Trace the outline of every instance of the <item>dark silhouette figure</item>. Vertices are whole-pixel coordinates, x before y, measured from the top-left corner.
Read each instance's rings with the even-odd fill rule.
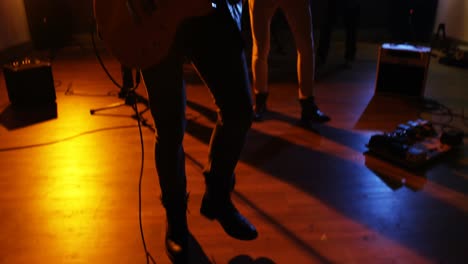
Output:
[[[326,0],[325,10],[326,14],[319,27],[319,40],[317,54],[317,62],[318,66],[323,65],[327,61],[330,49],[333,30],[338,23],[340,16],[345,33],[345,51],[344,55],[345,63],[350,66],[351,63],[355,60],[357,49],[357,35],[360,17],[360,5],[358,0]]]
[[[183,140],[187,124],[185,113],[187,103],[185,90],[183,65],[188,61],[192,63],[208,87],[218,108],[218,118],[210,139],[208,163],[204,169],[206,187],[200,210],[201,214],[211,220],[216,220],[230,237],[242,240],[251,240],[257,238],[257,230],[237,209],[230,198],[234,187],[234,171],[244,145],[247,133],[252,125],[253,111],[250,85],[242,35],[240,29],[242,1],[218,0],[215,8],[206,15],[189,18],[180,24],[168,53],[160,62],[141,71],[148,95],[150,107],[156,130],[155,159],[161,193],[161,200],[166,212],[167,227],[165,241],[168,256],[175,263],[187,263],[189,258],[188,250],[190,233],[188,228],[186,212],[188,199]]]

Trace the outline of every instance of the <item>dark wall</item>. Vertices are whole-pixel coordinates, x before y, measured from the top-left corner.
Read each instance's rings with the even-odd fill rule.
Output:
[[[66,2],[73,13],[72,15],[73,21],[73,33],[89,33],[93,22],[93,0],[61,0]]]
[[[385,28],[388,26],[389,14],[389,6],[395,0],[334,0],[339,3],[341,2],[352,1],[356,2],[360,8],[360,25],[362,29]],[[326,7],[326,2],[329,0],[311,0],[312,9],[314,17],[316,17],[317,22],[319,22],[326,18],[324,11]],[[337,27],[342,27],[342,21],[338,19]]]
[[[370,31],[375,30],[388,32],[388,34],[397,35],[399,31],[405,31],[407,20],[407,13],[408,4],[412,5],[417,11],[417,16],[414,21],[417,30],[426,32],[431,31],[434,26],[435,14],[437,0],[354,0],[360,3],[360,29]],[[92,25],[92,20],[93,14],[92,10],[93,0],[25,0],[25,2],[39,2],[56,3],[60,2],[64,6],[64,10],[69,10],[70,16],[66,19],[70,19],[71,29],[72,34],[78,34],[89,33]],[[311,0],[312,11],[314,23],[317,24],[324,19],[326,19],[324,9],[328,0]],[[337,29],[343,26],[338,20]],[[276,19],[282,19],[282,16],[276,16]]]
[[[361,5],[361,26],[364,28],[380,28],[388,26],[388,17],[389,3],[395,0],[357,0]],[[73,29],[74,33],[85,33],[89,31],[89,26],[92,21],[92,0],[82,0],[78,1],[74,0],[61,0],[64,2],[71,8],[73,12],[72,16],[73,20]],[[322,12],[326,0],[311,0],[311,4],[313,9],[314,21],[322,19]]]
[[[26,0],[24,1],[31,38],[35,48],[40,49],[59,48],[65,45],[65,44],[71,37],[72,26],[71,11],[65,2],[60,0]]]
[[[385,32],[389,40],[413,42],[429,42],[435,26],[436,13],[437,13],[438,0],[333,0],[339,2],[353,1],[358,3],[360,7],[360,17],[359,22],[361,30],[370,32],[375,31]],[[312,7],[317,6],[317,10],[313,10],[313,14],[317,16],[316,20],[326,19],[323,15],[323,5],[328,0],[319,0],[317,1],[311,0]],[[336,27],[341,29],[343,26],[342,20],[338,20]]]
[[[430,42],[433,33],[437,10],[438,2],[437,0],[393,0],[389,8],[389,28],[392,38],[398,41],[407,42]]]
[[[24,0],[28,23],[31,35],[31,39],[36,49],[40,49],[61,48],[69,42],[74,34],[89,33],[91,30],[93,14],[92,11],[92,0]]]

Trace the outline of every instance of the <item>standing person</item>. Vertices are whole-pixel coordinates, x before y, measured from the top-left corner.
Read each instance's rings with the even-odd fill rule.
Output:
[[[183,66],[187,59],[191,61],[208,87],[218,109],[218,120],[212,133],[209,148],[208,164],[204,170],[205,184],[205,191],[199,213],[211,220],[217,220],[228,235],[239,240],[254,240],[258,235],[257,230],[236,208],[231,199],[231,193],[234,188],[234,171],[246,139],[246,135],[252,124],[253,111],[249,77],[244,51],[243,40],[239,26],[241,15],[242,2],[230,0],[218,0],[214,2],[212,10],[200,16],[186,18],[176,27],[175,35],[167,52],[160,61],[142,69],[142,75],[147,91],[150,107],[156,130],[155,145],[155,161],[161,193],[161,200],[166,212],[167,227],[165,241],[168,256],[175,263],[188,263],[188,244],[189,232],[186,213],[187,207],[187,187],[183,141],[186,125],[186,93],[183,76]],[[132,13],[131,22],[144,22],[145,16],[140,16],[134,6],[126,6]],[[191,12],[189,7],[178,13]],[[158,8],[150,6],[148,13]],[[105,16],[105,4],[98,11],[102,10]],[[170,28],[159,25],[163,31]],[[111,15],[108,23],[114,22]],[[212,1],[206,1],[210,8]],[[197,1],[186,4],[195,5]],[[168,19],[176,16],[172,13]],[[170,6],[170,0],[166,6]]]
[[[266,102],[269,94],[268,83],[268,57],[270,50],[270,30],[271,20],[276,10],[280,8],[283,12],[288,22],[295,41],[297,53],[298,96],[301,108],[301,121],[306,122],[317,122],[321,123],[329,121],[329,117],[319,110],[315,102],[314,93],[315,71],[314,45],[311,13],[309,0],[249,0],[249,12],[251,24],[252,39],[253,43],[252,48],[252,55],[253,89],[255,97],[255,120],[261,120],[267,110]]]
[[[357,41],[357,32],[360,16],[360,6],[358,0],[326,0],[326,14],[320,26],[319,37],[319,41],[317,53],[317,60],[318,66],[325,64],[329,53],[332,32],[337,23],[338,16],[342,17],[342,20],[345,32],[345,54],[344,52],[345,65],[349,67],[355,59],[357,48],[356,49]]]

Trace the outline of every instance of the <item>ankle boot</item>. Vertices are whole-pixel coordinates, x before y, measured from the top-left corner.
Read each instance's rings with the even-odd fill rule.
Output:
[[[257,93],[255,96],[254,116],[254,120],[258,121],[262,120],[264,115],[267,110],[266,103],[268,97],[268,93]]]
[[[227,234],[232,237],[241,240],[253,240],[258,237],[258,233],[254,225],[249,222],[248,219],[243,216],[234,205],[231,199],[226,199],[223,201],[214,198],[207,193],[203,197],[202,204],[200,209],[200,213],[207,218],[211,220],[217,220]]]
[[[322,111],[321,112],[315,103],[314,98],[315,97],[308,97],[304,99],[300,99],[301,111],[301,121],[304,122],[310,122],[323,123],[327,122],[331,120],[329,116],[325,115]]]
[[[235,175],[233,174],[232,178],[221,180],[211,177],[207,174],[205,174],[206,184],[206,191],[203,197],[200,212],[202,215],[211,220],[217,220],[228,235],[239,240],[252,240],[257,238],[258,234],[255,226],[248,221],[237,209],[232,202],[230,195],[234,188],[235,180]]]
[[[165,240],[166,252],[168,256],[172,263],[179,264],[188,263],[188,243],[189,233],[188,229],[186,212],[187,208],[187,200],[180,201],[163,201],[163,204],[166,210],[166,220],[167,218]]]

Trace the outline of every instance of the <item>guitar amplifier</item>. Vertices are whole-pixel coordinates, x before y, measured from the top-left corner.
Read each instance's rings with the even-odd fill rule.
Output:
[[[408,44],[398,44],[384,43],[379,48],[376,82],[375,83],[375,93],[382,93],[395,94],[413,97],[423,97],[424,93],[430,59],[431,48],[423,46],[416,46]]]
[[[3,70],[5,80],[9,99],[12,106],[22,108],[28,108],[47,105],[55,105],[56,97],[54,82],[52,74],[51,64],[49,62],[36,59],[24,59],[21,61],[17,61],[4,65]]]

